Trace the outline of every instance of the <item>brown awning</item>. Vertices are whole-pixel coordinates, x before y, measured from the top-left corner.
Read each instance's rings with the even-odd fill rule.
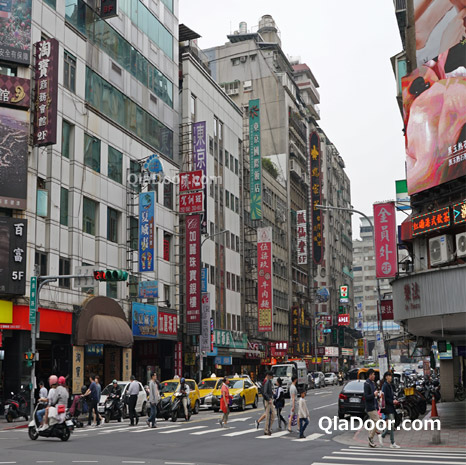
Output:
[[[114,345],[122,347],[131,347],[133,344],[133,337],[132,332],[125,320],[117,317],[104,315],[94,315],[90,320],[87,329],[86,339],[88,343],[96,343]]]

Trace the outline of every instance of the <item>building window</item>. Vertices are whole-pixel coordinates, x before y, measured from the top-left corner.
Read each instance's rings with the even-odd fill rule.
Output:
[[[68,189],[61,187],[60,196],[60,224],[64,226],[68,226],[69,210],[69,193]]]
[[[101,141],[95,137],[85,134],[84,137],[84,164],[92,169],[100,174],[100,155]]]
[[[171,241],[172,235],[168,233],[164,233],[163,246],[163,259],[166,261],[170,261],[170,255]]]
[[[195,95],[191,94],[190,105],[190,113],[191,121],[193,124],[196,120],[196,106],[197,100]]]
[[[138,285],[139,281],[137,277],[134,275],[129,275],[128,284],[129,296],[132,300],[138,298]]]
[[[39,268],[40,277],[41,276],[47,276],[48,264],[48,257],[47,253],[38,251],[36,251],[35,254],[35,263]]]
[[[239,213],[239,198],[236,198],[235,211],[238,215]]]
[[[229,159],[230,155],[229,155],[228,151],[225,150],[225,167],[228,168],[229,168]]]
[[[239,163],[238,159],[235,159],[235,174],[238,175],[239,175]]]
[[[214,266],[211,265],[210,268],[210,283],[215,285],[215,270]]]
[[[96,202],[88,198],[84,197],[83,200],[83,232],[96,236],[96,224],[97,206]]]
[[[240,292],[240,276],[236,276],[236,282],[237,280],[236,287],[236,291],[239,292]]]
[[[235,274],[232,273],[231,276],[231,290],[234,291],[236,290],[236,278]]]
[[[75,93],[76,75],[76,58],[67,52],[65,50],[64,55],[64,87],[74,93]]]
[[[214,147],[213,138],[209,136],[209,152],[212,156],[213,155],[214,149]]]
[[[59,275],[70,275],[70,259],[60,258],[59,261]],[[63,279],[59,279],[59,287],[68,288],[69,290],[70,286],[70,278],[65,278]]]
[[[113,180],[121,184],[122,182],[122,163],[123,153],[112,147],[110,145],[108,148],[108,177]]]
[[[213,199],[214,195],[214,181],[212,180],[210,184],[209,193],[211,198],[212,197]]]
[[[231,286],[230,281],[230,272],[227,272],[227,289],[230,289]]]
[[[170,209],[171,210],[173,210],[173,184],[170,182],[164,182],[163,185],[163,206]]]
[[[230,159],[229,163],[231,171],[234,171],[234,158],[232,154],[229,155]]]
[[[117,243],[118,241],[118,222],[119,212],[109,207],[108,206],[107,213],[107,238],[109,241]]]
[[[245,92],[253,90],[252,89],[252,82],[251,80],[247,80],[243,82],[243,89]]]
[[[130,240],[129,238],[130,244],[129,243],[130,247],[132,250],[138,250],[138,233],[139,225],[138,218],[134,217],[130,217]]]
[[[171,305],[170,286],[165,284],[164,285],[164,297],[166,305],[169,308]]]
[[[139,180],[139,178],[141,174],[141,166],[138,162],[134,160],[130,160],[130,179],[128,180],[129,186],[133,191],[137,192],[141,192],[141,186]]]
[[[106,289],[106,293],[107,297],[115,299],[119,298],[118,297],[118,283],[116,282],[107,282]]]
[[[72,154],[72,140],[74,125],[70,124],[66,120],[62,120],[62,144],[61,149],[63,157],[70,159]]]
[[[227,232],[225,235],[225,246],[228,248],[230,248],[230,234]]]
[[[240,315],[238,315],[236,316],[237,320],[237,331],[241,331],[241,320]]]
[[[56,9],[56,0],[44,0],[44,2],[54,9]]]
[[[236,236],[236,252],[240,253],[239,252],[240,250],[239,243],[239,236]]]

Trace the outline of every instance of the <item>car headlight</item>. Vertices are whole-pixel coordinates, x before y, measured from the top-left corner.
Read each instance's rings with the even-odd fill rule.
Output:
[[[233,399],[238,400],[242,397],[241,396],[240,394],[237,394],[233,396]]]

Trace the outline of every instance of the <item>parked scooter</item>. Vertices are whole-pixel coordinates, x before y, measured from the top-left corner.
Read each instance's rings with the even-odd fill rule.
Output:
[[[24,417],[26,421],[28,420],[29,404],[27,400],[27,393],[21,385],[21,391],[17,394],[11,393],[12,397],[6,400],[4,407],[4,412],[7,422],[11,422],[15,419],[20,417]]]
[[[176,422],[178,418],[185,418],[185,415],[182,398],[186,395],[180,392],[175,392],[172,399],[171,412],[171,416],[172,422]],[[188,413],[188,418],[186,418],[188,422],[192,414],[192,411],[189,399],[188,397],[188,403],[187,407]]]
[[[28,426],[28,433],[31,440],[37,440],[39,436],[44,437],[55,437],[59,438],[63,441],[67,441],[72,433],[74,428],[74,424],[67,410],[65,420],[59,423],[55,423],[44,430],[39,430],[39,421],[36,414],[38,410],[46,407],[46,404],[38,402],[34,410],[33,417],[30,422]]]
[[[165,420],[169,420],[172,414],[171,413],[172,405],[171,398],[172,397],[168,396],[161,399],[157,406],[157,418],[164,418]],[[148,415],[150,416],[150,411]]]

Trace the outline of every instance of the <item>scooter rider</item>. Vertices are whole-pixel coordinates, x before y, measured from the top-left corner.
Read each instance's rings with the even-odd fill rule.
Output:
[[[51,375],[49,378],[49,387],[50,387],[47,398],[40,398],[39,401],[41,402],[48,403],[48,406],[45,408],[37,411],[37,417],[40,424],[40,429],[46,429],[48,421],[48,410],[50,406],[54,406],[57,401],[57,395],[56,388],[58,383],[58,379],[56,375]]]
[[[118,411],[119,417],[121,417],[120,403],[119,401],[121,398],[121,388],[120,388],[116,379],[115,378],[112,382],[112,388],[110,394],[110,398],[117,400],[115,404]]]
[[[186,382],[184,377],[180,379],[180,383],[177,388],[175,392],[180,392],[182,395],[182,399],[181,399],[184,410],[185,415],[185,419],[188,420],[188,401],[189,397],[190,389]]]

